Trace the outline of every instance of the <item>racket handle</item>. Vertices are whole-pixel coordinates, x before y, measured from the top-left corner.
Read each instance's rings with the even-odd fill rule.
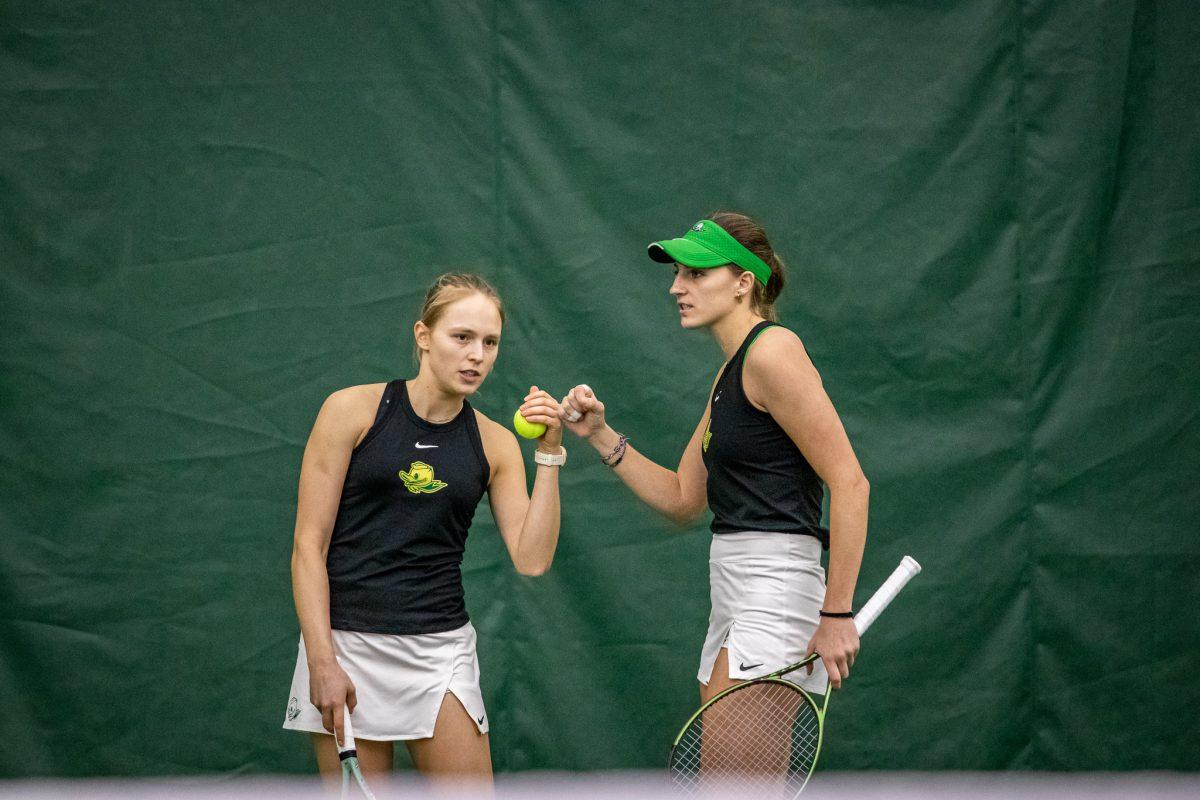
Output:
[[[878,616],[892,601],[902,588],[916,575],[922,570],[920,564],[910,556],[905,555],[898,566],[884,583],[872,596],[854,617],[855,626],[860,636],[865,633]]]
[[[354,755],[356,749],[350,710],[346,707],[343,708],[343,736],[342,741],[337,743],[339,755],[343,758],[347,757],[347,754]]]

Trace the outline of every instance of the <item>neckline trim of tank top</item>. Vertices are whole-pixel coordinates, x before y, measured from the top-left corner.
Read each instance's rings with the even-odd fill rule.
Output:
[[[461,422],[463,417],[470,409],[470,403],[464,399],[462,408],[454,418],[440,423],[427,420],[419,415],[412,406],[407,387],[408,380],[401,379],[399,398],[401,407],[406,416],[412,423],[430,430],[445,430],[452,427]]]

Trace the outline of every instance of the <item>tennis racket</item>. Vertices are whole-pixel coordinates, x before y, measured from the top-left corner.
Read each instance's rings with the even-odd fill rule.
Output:
[[[821,656],[814,654],[767,676],[736,685],[711,698],[688,721],[674,741],[669,760],[672,781],[685,795],[738,792],[737,796],[769,796],[794,798],[804,789],[815,766],[821,748],[825,716],[831,692],[827,686],[820,706],[804,689],[782,677],[814,662]],[[905,556],[898,567],[855,616],[855,627],[861,636],[921,567],[912,557]]]
[[[337,743],[339,758],[341,762],[342,772],[341,799],[345,800],[349,797],[351,778],[367,800],[377,800],[365,780],[357,755],[350,710],[345,708],[343,718],[343,740]]]

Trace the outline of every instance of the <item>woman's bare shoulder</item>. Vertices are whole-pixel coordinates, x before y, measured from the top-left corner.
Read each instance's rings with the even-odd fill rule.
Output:
[[[323,407],[339,413],[348,413],[368,408],[373,412],[377,408],[387,384],[383,383],[372,383],[347,387],[334,391],[324,401]]]
[[[492,419],[479,410],[473,408],[480,434],[486,446],[493,445],[499,447],[505,447],[516,442],[515,436],[508,428]]]
[[[323,402],[314,425],[314,432],[321,429],[326,431],[339,441],[347,437],[357,443],[374,422],[378,407],[387,383],[374,383],[347,387],[333,392]]]
[[[504,426],[490,418],[477,409],[473,409],[475,414],[478,428],[491,475],[494,476],[498,467],[515,459],[520,460],[520,449],[514,434]]]
[[[791,395],[795,392],[806,393],[821,387],[822,381],[799,336],[787,328],[775,326],[765,330],[754,343],[746,355],[744,375],[744,388],[752,404],[763,411],[767,399],[773,396]]]

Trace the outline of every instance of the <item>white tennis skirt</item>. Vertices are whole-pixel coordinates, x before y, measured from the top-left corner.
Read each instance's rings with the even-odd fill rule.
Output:
[[[739,680],[761,677],[801,660],[819,623],[819,611],[825,595],[825,574],[820,561],[822,546],[816,537],[764,532],[746,532],[713,535],[710,551],[710,577],[711,611],[709,625],[701,656],[698,680],[707,686],[720,648],[728,648],[729,677]],[[818,660],[810,677],[803,668],[784,677],[810,691],[824,693],[827,680],[825,669]]]
[[[436,720],[446,693],[452,693],[460,701],[474,721],[481,734],[488,732],[489,727],[479,683],[479,667],[476,652],[476,632],[469,622],[456,630],[440,633],[412,635],[395,635],[332,630],[335,657],[356,687],[357,705],[353,715],[354,731],[357,738],[379,741],[421,739],[433,736]],[[283,728],[325,734],[320,713],[310,701],[309,673],[304,642],[301,636]]]

